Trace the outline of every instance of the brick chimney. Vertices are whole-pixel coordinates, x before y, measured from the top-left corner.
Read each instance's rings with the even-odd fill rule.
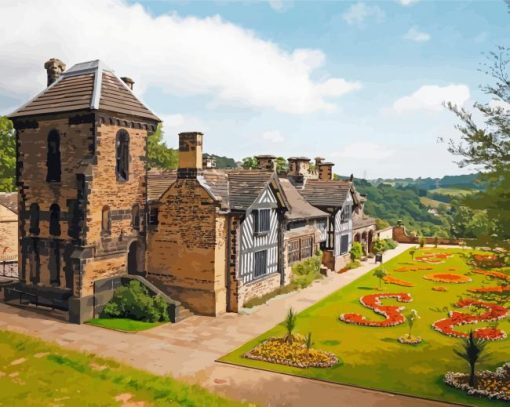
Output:
[[[256,158],[258,163],[257,167],[259,170],[270,171],[276,171],[277,165],[276,161],[276,157],[272,155],[259,155],[254,157]]]
[[[334,163],[330,162],[320,162],[318,165],[319,180],[324,181],[329,181],[333,180],[333,171],[332,169],[334,165]]]
[[[310,158],[304,157],[289,157],[288,160],[289,166],[289,170],[288,175],[296,177],[299,176],[308,177],[310,168]]]
[[[316,157],[315,160],[315,165],[318,170],[319,166],[325,159],[321,157]]]
[[[131,78],[127,77],[121,77],[120,79],[132,90],[133,90],[133,86],[135,82]]]
[[[66,65],[60,60],[56,58],[52,58],[45,62],[44,67],[47,72],[47,86],[49,86],[55,82],[66,69]]]
[[[179,134],[179,158],[178,179],[195,179],[199,171],[201,171],[203,167],[203,156],[202,152],[203,138],[203,134],[199,132],[184,132]]]

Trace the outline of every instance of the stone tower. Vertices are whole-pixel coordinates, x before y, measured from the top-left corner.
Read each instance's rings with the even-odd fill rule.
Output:
[[[27,297],[69,311],[69,321],[80,323],[94,316],[94,294],[98,294],[102,286],[95,284],[100,280],[118,275],[144,272],[146,183],[146,144],[148,135],[154,131],[160,120],[135,97],[130,88],[99,60],[78,63],[65,72],[65,66],[59,59],[51,59],[44,65],[48,72],[48,87],[33,99],[10,115],[16,130],[17,156],[17,185],[19,196],[19,260],[20,280],[17,290]]]

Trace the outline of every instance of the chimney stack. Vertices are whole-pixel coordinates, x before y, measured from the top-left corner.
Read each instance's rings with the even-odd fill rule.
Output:
[[[179,179],[196,179],[198,173],[203,167],[203,156],[202,152],[203,138],[203,134],[199,132],[184,132],[179,134],[179,166],[177,175]]]
[[[131,78],[127,77],[121,77],[120,79],[132,90],[133,90],[133,86],[135,82]]]
[[[44,67],[47,72],[47,86],[49,86],[55,82],[61,75],[66,69],[66,65],[60,60],[56,58],[52,58],[45,62]]]
[[[277,168],[276,157],[272,155],[259,155],[254,157],[256,158],[258,163],[257,168],[260,170],[275,172]]]
[[[334,165],[334,163],[330,162],[320,162],[318,166],[319,178],[319,180],[324,181],[332,181],[333,179],[333,171],[332,169]]]
[[[320,157],[316,157],[315,160],[315,165],[318,170],[320,164],[324,161],[324,158]]]
[[[298,177],[296,176],[308,177],[310,172],[310,158],[304,157],[289,157],[288,160],[289,166],[289,170],[288,175]]]

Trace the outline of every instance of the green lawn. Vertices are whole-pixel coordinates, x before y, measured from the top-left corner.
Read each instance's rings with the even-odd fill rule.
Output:
[[[241,404],[218,397],[197,386],[186,385],[168,377],[157,376],[120,364],[115,361],[77,352],[65,350],[58,346],[16,333],[0,330],[0,406],[122,406],[121,400],[143,401],[145,406],[237,406]]]
[[[477,191],[472,189],[454,188],[437,188],[429,191],[431,194],[435,193],[448,196],[455,197],[465,196],[473,193]]]
[[[386,263],[384,267],[392,276],[414,283],[416,287],[406,287],[384,284],[382,292],[410,293],[414,300],[409,303],[399,303],[391,299],[383,300],[383,305],[398,305],[405,306],[404,314],[415,308],[421,316],[413,329],[413,334],[421,336],[424,340],[420,345],[414,346],[398,344],[397,338],[407,332],[407,324],[386,328],[369,327],[347,324],[339,320],[341,313],[359,313],[372,320],[383,320],[383,317],[362,306],[358,300],[362,296],[377,292],[378,281],[371,272],[312,306],[298,315],[296,331],[302,334],[312,333],[316,348],[335,353],[344,363],[331,368],[316,368],[302,369],[241,358],[243,354],[268,337],[284,335],[285,330],[281,324],[222,358],[225,362],[306,377],[440,400],[480,406],[496,406],[509,404],[471,397],[442,383],[442,376],[447,371],[467,371],[467,365],[453,353],[452,349],[460,345],[461,340],[445,336],[433,330],[431,325],[434,321],[447,317],[444,307],[452,309],[452,304],[470,288],[487,284],[487,279],[482,275],[469,273],[470,268],[458,253],[443,264],[435,265],[413,261],[407,251]],[[510,340],[506,339],[488,344],[489,357],[481,367],[492,369],[499,366],[510,359]],[[435,272],[468,274],[474,282],[463,284],[437,283],[423,279],[423,275]],[[428,271],[391,272],[395,269],[414,265],[432,268]],[[509,318],[499,323],[499,327],[510,334]],[[465,332],[485,325],[481,323],[475,326],[469,324],[457,329]],[[431,291],[432,286],[447,286],[448,292]],[[461,249],[438,249],[443,252],[459,253],[466,252]],[[460,312],[470,312],[463,308]],[[498,285],[494,282],[488,285]]]
[[[137,321],[129,319],[121,318],[98,318],[87,321],[87,325],[88,324],[104,328],[122,331],[133,332],[142,331],[156,327],[164,324],[160,322],[151,322]]]
[[[420,197],[420,200],[422,204],[430,208],[437,208],[441,205],[445,205],[447,207],[451,206],[449,205],[451,204],[435,200],[428,197]]]

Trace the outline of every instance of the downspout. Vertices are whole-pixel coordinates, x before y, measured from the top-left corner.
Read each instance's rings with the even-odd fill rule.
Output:
[[[226,269],[225,277],[226,279],[226,291],[227,295],[226,302],[226,311],[229,312],[231,311],[231,294],[230,273],[231,251],[231,242],[232,238],[231,235],[231,231],[232,215],[228,213],[227,218],[227,248],[226,265],[225,263]]]

